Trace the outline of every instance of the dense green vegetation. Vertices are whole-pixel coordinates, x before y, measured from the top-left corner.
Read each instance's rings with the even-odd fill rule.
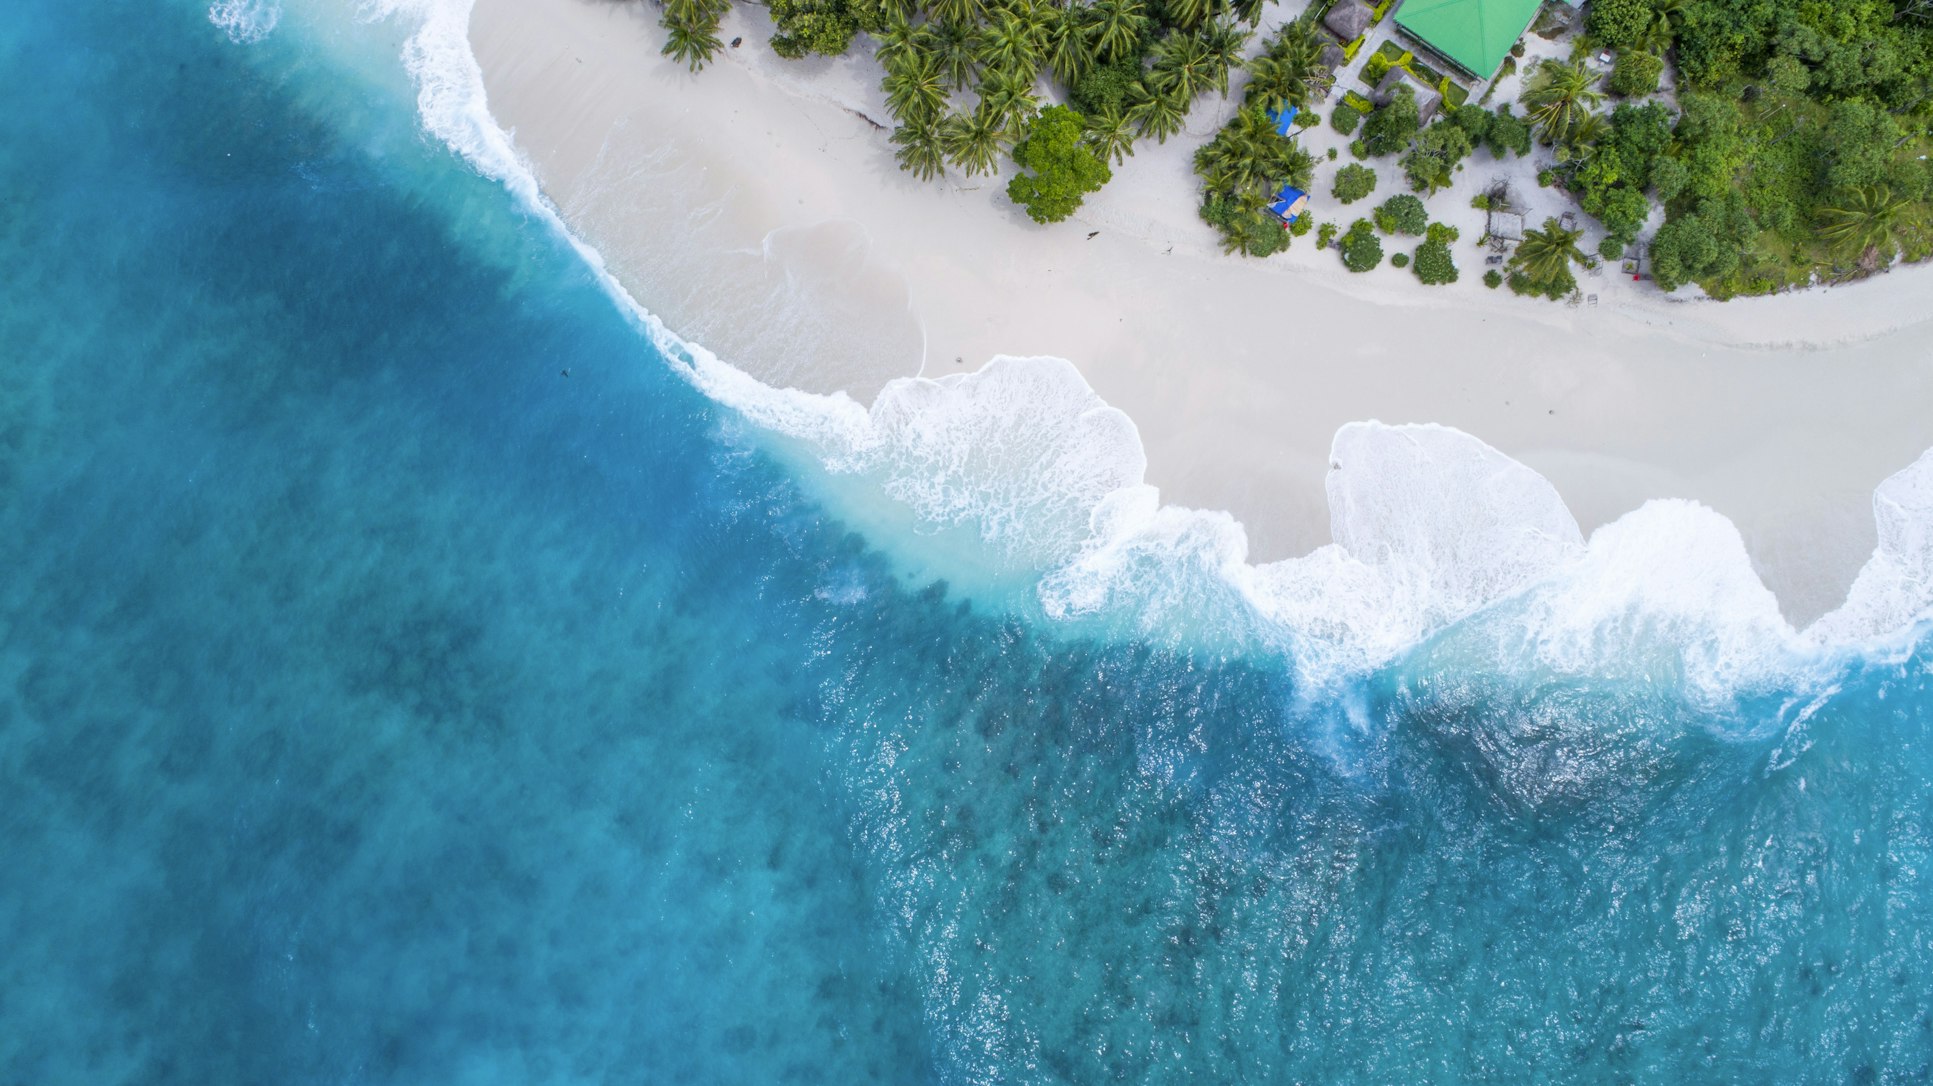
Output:
[[[1427,212],[1420,198],[1410,194],[1398,194],[1387,199],[1375,209],[1373,220],[1378,229],[1387,234],[1418,236],[1424,234],[1428,224]]]
[[[1541,139],[1558,147],[1557,180],[1612,234],[1606,254],[1633,240],[1656,207],[1666,216],[1650,245],[1651,271],[1664,290],[1695,281],[1716,297],[1768,292],[1821,277],[1838,279],[1933,255],[1928,224],[1933,178],[1927,164],[1929,107],[1933,102],[1933,5],[1907,0],[1594,0],[1586,28],[1594,44],[1618,50],[1616,67],[1602,89],[1633,99],[1652,93],[1669,62],[1679,92],[1676,112],[1659,102],[1626,102],[1604,114],[1594,78],[1578,64],[1547,63],[1532,73],[1523,99]]]
[[[1426,126],[1407,86],[1377,107],[1352,91],[1328,115],[1358,158],[1391,158],[1413,192],[1426,198],[1447,186],[1474,155],[1521,156],[1541,141],[1556,158],[1539,180],[1567,191],[1607,232],[1587,259],[1575,230],[1553,223],[1528,234],[1504,279],[1521,292],[1562,298],[1575,288],[1574,263],[1625,258],[1642,240],[1652,276],[1667,291],[1693,281],[1717,297],[1773,291],[1821,277],[1834,280],[1933,255],[1933,137],[1933,0],[1594,0],[1569,59],[1537,62],[1526,71],[1519,111],[1454,102]],[[787,57],[844,52],[863,31],[877,41],[898,163],[918,177],[996,174],[1011,154],[1025,171],[1007,187],[1016,202],[1043,223],[1064,218],[1145,140],[1177,135],[1197,97],[1226,92],[1238,64],[1248,72],[1241,108],[1193,160],[1202,186],[1201,214],[1231,251],[1266,257],[1311,228],[1286,229],[1267,207],[1283,184],[1308,189],[1315,161],[1272,123],[1275,112],[1297,106],[1305,126],[1331,75],[1320,64],[1325,38],[1312,13],[1287,24],[1248,62],[1241,61],[1263,6],[1250,0],[770,0],[774,49]],[[661,0],[667,55],[697,70],[715,55],[725,0]],[[1383,259],[1367,219],[1335,239],[1347,265],[1362,271]],[[1412,269],[1425,283],[1454,281],[1447,240],[1433,236],[1415,251]],[[1335,175],[1333,198],[1348,204],[1374,191],[1377,171],[1350,163]],[[1418,217],[1392,198],[1374,219],[1409,229]],[[1041,112],[1042,85],[1055,86],[1071,107]],[[1616,55],[1609,73],[1583,59],[1603,48]]]
[[[1111,173],[1105,164],[1125,161],[1141,137],[1163,141],[1180,131],[1193,100],[1209,92],[1227,93],[1231,70],[1241,63],[1252,25],[1261,17],[1260,0],[1089,0],[1067,4],[1030,0],[769,0],[773,50],[785,57],[844,53],[862,31],[875,39],[893,131],[891,138],[900,167],[927,180],[956,169],[969,176],[998,172],[1007,153],[1032,172],[1008,187],[1011,195],[1039,221],[1058,221]],[[697,70],[719,48],[716,29],[727,0],[663,0],[668,54]],[[1302,103],[1316,54],[1302,55],[1289,43],[1253,61],[1250,97]],[[1046,121],[1039,108],[1043,80],[1056,85],[1073,107]],[[1239,207],[1251,202],[1232,189],[1220,195]],[[1089,154],[1075,154],[1066,137],[1077,123],[1076,144]],[[1223,152],[1240,150],[1240,139],[1230,139]],[[1270,155],[1264,165],[1282,166],[1280,155]]]
[[[1332,184],[1332,195],[1338,202],[1346,205],[1369,195],[1377,185],[1377,176],[1374,170],[1360,164],[1350,163],[1338,168]]]
[[[1588,258],[1576,245],[1582,231],[1563,226],[1556,218],[1546,219],[1542,229],[1526,230],[1509,263],[1510,273],[1508,281],[1514,292],[1557,300],[1568,296],[1578,289],[1571,268],[1572,263],[1586,263]]]
[[[1202,187],[1201,217],[1219,232],[1225,250],[1263,258],[1288,247],[1291,237],[1307,231],[1288,227],[1268,209],[1273,196],[1284,184],[1307,190],[1316,162],[1291,138],[1279,134],[1271,115],[1290,107],[1307,110],[1328,74],[1319,62],[1325,40],[1314,22],[1303,18],[1286,24],[1246,66],[1250,76],[1240,109],[1211,142],[1195,153],[1194,166]]]
[[[1076,210],[1086,194],[1099,190],[1111,177],[1110,167],[1095,149],[1083,142],[1084,124],[1081,115],[1065,106],[1054,106],[1040,112],[1029,123],[1026,136],[1015,145],[1013,157],[1025,171],[1014,176],[1007,187],[1009,198],[1024,208],[1035,223],[1061,222]]]
[[[1357,219],[1343,234],[1337,242],[1343,264],[1350,272],[1369,272],[1382,262],[1383,250],[1379,236],[1369,220]]]

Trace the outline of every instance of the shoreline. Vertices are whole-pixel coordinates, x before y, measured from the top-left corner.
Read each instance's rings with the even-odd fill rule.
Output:
[[[786,62],[771,54],[752,13],[733,10],[721,34],[746,40],[695,77],[657,54],[661,33],[647,7],[601,0],[477,0],[469,31],[495,117],[512,133],[548,196],[627,288],[670,326],[768,383],[870,399],[892,377],[972,372],[999,354],[1066,357],[1101,397],[1134,419],[1164,502],[1229,511],[1247,526],[1253,561],[1300,555],[1329,540],[1323,484],[1331,436],[1347,421],[1439,422],[1471,433],[1550,478],[1587,532],[1656,497],[1696,498],[1736,522],[1759,572],[1796,625],[1836,606],[1873,547],[1872,487],[1933,444],[1933,372],[1911,330],[1925,318],[1923,267],[1848,286],[1731,302],[1675,301],[1602,281],[1602,305],[1574,309],[1485,290],[1470,231],[1456,248],[1463,282],[1431,289],[1392,267],[1352,276],[1308,237],[1268,262],[1224,255],[1199,220],[1188,157],[1231,103],[1204,100],[1180,138],[1141,148],[1070,222],[1043,229],[1026,220],[991,178],[920,183],[897,171],[886,136],[867,119],[878,76],[869,56]]]

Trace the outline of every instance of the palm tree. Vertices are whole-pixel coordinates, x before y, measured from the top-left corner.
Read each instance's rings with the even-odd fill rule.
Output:
[[[1683,0],[1654,0],[1652,17],[1641,32],[1635,44],[1641,49],[1661,55],[1668,49],[1675,35],[1677,23],[1681,20],[1684,7]]]
[[[1141,84],[1137,84],[1129,90],[1127,119],[1133,123],[1141,136],[1152,136],[1160,143],[1181,130],[1185,123],[1189,105],[1189,98],[1171,91],[1154,91]]]
[[[923,33],[903,17],[889,18],[885,26],[874,36],[877,42],[875,56],[880,64],[890,70],[892,66],[912,52],[921,51]]]
[[[695,73],[709,61],[722,44],[715,33],[725,8],[721,0],[667,0],[659,23],[668,31],[667,40],[661,50],[662,54],[687,65]]]
[[[1242,63],[1242,54],[1251,36],[1250,32],[1239,29],[1232,21],[1217,20],[1200,32],[1201,43],[1215,72],[1215,83],[1219,92],[1226,96],[1230,70]]]
[[[1011,133],[1038,107],[1032,74],[997,68],[988,71],[979,88],[982,106],[991,110],[1000,120],[1003,129]]]
[[[1912,201],[1883,185],[1854,187],[1836,206],[1822,208],[1819,213],[1821,238],[1838,251],[1855,255],[1868,268],[1890,263],[1898,249],[1900,236],[1912,223]]]
[[[995,172],[1007,130],[1002,118],[984,102],[970,113],[950,115],[942,124],[940,136],[946,155],[968,176]]]
[[[929,11],[935,20],[962,26],[973,26],[984,20],[986,13],[985,0],[931,0]]]
[[[1192,99],[1212,84],[1216,74],[1214,66],[1204,42],[1196,35],[1172,32],[1158,43],[1153,51],[1153,64],[1148,76],[1149,85],[1157,90],[1174,92],[1184,101]],[[1226,78],[1226,69],[1221,69],[1222,78]]]
[[[685,63],[692,72],[700,70],[722,45],[712,28],[717,24],[683,23],[667,23],[668,35],[661,52],[675,61]]]
[[[1548,145],[1567,135],[1580,119],[1602,100],[1602,94],[1592,85],[1598,77],[1582,64],[1546,59],[1539,64],[1526,83],[1521,99],[1527,110],[1526,118],[1538,131],[1540,139]]]
[[[1246,64],[1251,77],[1245,93],[1245,102],[1272,108],[1290,105],[1300,108],[1308,105],[1313,97],[1313,88],[1321,72],[1322,40],[1314,36],[1312,23],[1299,20],[1285,26],[1281,35],[1265,50]]]
[[[1038,73],[1041,57],[1041,44],[1037,36],[1034,24],[1022,16],[1007,12],[985,31],[980,56],[983,66],[1019,72]]]
[[[1314,157],[1295,144],[1280,137],[1261,106],[1247,106],[1237,112],[1212,141],[1197,151],[1194,162],[1197,170],[1211,192],[1271,194],[1283,181],[1305,188],[1313,171]]]
[[[1570,262],[1584,263],[1587,259],[1576,243],[1582,235],[1582,230],[1566,229],[1556,218],[1547,218],[1542,230],[1526,230],[1511,261],[1533,284],[1546,285],[1558,282],[1568,271]]]
[[[1175,26],[1184,29],[1191,29],[1209,15],[1216,0],[1167,0],[1165,7]]]
[[[939,136],[939,122],[929,117],[912,120],[896,129],[891,140],[898,148],[894,156],[901,168],[912,173],[923,182],[944,175],[946,158]]]
[[[1258,24],[1265,4],[1265,0],[1233,0],[1231,7],[1233,14],[1241,21],[1246,23],[1252,27]]]
[[[1242,109],[1215,139],[1198,149],[1194,157],[1194,166],[1211,192],[1240,193],[1267,187],[1272,179],[1267,155],[1258,148],[1252,131],[1258,124],[1264,133],[1273,136],[1265,117],[1261,117],[1258,110]]]
[[[1133,130],[1126,110],[1118,104],[1104,104],[1087,118],[1087,141],[1103,158],[1110,158],[1118,166],[1133,153]]]
[[[930,55],[919,52],[905,54],[894,63],[887,65],[887,73],[880,86],[886,92],[888,106],[897,120],[929,119],[938,115],[946,103],[946,90],[934,61]]]
[[[1101,56],[1109,60],[1128,54],[1134,49],[1149,22],[1142,0],[1098,0],[1090,9],[1094,20],[1094,41]]]
[[[1605,115],[1596,113],[1587,113],[1578,117],[1572,127],[1564,134],[1555,151],[1555,162],[1573,172],[1580,170],[1596,157],[1608,127]]]
[[[1054,75],[1064,86],[1071,87],[1091,69],[1096,58],[1089,22],[1084,14],[1086,9],[1070,8],[1061,11],[1050,28],[1046,42],[1048,64]]]
[[[950,89],[959,90],[971,84],[979,70],[980,36],[973,26],[947,22],[930,22],[923,25],[920,32],[920,47],[933,57],[941,79]]]

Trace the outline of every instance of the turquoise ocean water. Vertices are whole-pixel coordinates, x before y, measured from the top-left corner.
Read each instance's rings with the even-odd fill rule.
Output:
[[[0,1083],[864,1083],[1915,1082],[1933,1075],[1933,651],[1911,647],[1712,699],[1669,668],[1590,675],[1472,667],[1460,627],[1343,684],[1314,689],[1285,658],[1077,629],[964,598],[856,532],[744,420],[698,393],[553,227],[421,131],[406,80],[346,70],[293,15],[263,41],[239,45],[196,4],[28,2],[0,36],[0,914]]]

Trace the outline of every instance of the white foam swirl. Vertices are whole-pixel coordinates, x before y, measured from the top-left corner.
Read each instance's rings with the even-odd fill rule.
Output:
[[[237,44],[248,44],[261,41],[273,32],[281,19],[281,8],[278,0],[215,0],[208,10],[208,17],[211,23],[220,28]]]

